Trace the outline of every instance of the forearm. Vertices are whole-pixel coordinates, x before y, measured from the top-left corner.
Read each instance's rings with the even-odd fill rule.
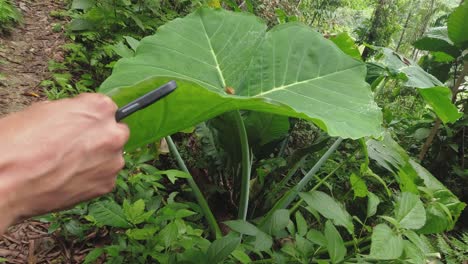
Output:
[[[9,189],[10,188],[1,182],[1,176],[0,179],[0,235],[2,235],[7,229],[7,228],[17,220],[16,211],[11,201],[12,193],[16,191],[15,190]]]

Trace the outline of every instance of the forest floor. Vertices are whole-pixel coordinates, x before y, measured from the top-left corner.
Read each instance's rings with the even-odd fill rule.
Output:
[[[40,84],[44,79],[48,78],[48,61],[53,58],[63,57],[61,47],[64,43],[65,39],[62,32],[53,32],[53,25],[58,21],[50,16],[50,11],[55,10],[61,7],[60,1],[46,0],[32,1],[22,0],[17,1],[18,7],[23,16],[22,24],[17,27],[8,36],[0,36],[0,116],[9,113],[19,111],[32,103],[32,102],[44,99],[40,90]]]
[[[52,59],[58,60],[63,59],[63,51],[61,47],[65,42],[64,32],[53,32],[53,24],[61,22],[50,16],[50,11],[60,9],[63,5],[61,1],[47,0],[32,1],[18,0],[17,4],[23,16],[23,22],[8,35],[0,37],[0,117],[6,114],[19,111],[34,102],[46,99],[39,84],[50,76],[48,69],[48,61]],[[26,263],[30,264],[41,263],[81,263],[89,249],[74,246],[72,241],[66,241],[47,232],[48,225],[37,221],[29,220],[11,227],[6,234],[0,237],[0,259],[5,258],[8,263]]]

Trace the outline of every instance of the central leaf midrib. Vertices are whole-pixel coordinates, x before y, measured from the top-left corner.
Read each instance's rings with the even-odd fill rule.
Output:
[[[208,45],[216,65],[216,69],[223,88],[226,87],[226,83],[222,72],[220,68],[220,64],[219,63],[216,55],[212,46],[211,41],[209,37],[204,23],[201,16],[200,17],[200,22],[203,27],[204,34],[207,40]]]
[[[267,94],[269,94],[273,92],[282,90],[298,85],[304,84],[331,76],[336,74],[345,72],[346,71],[351,70],[358,67],[361,67],[361,65],[357,65],[350,68],[348,68],[344,70],[338,71],[324,75],[315,77],[315,78],[310,79],[298,82],[295,82],[287,85],[283,85],[278,87],[275,87],[267,91],[259,93],[253,97],[258,97],[263,96]]]

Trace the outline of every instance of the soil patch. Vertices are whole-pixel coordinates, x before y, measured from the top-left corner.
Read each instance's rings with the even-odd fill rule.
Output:
[[[40,85],[41,81],[48,77],[48,60],[62,55],[61,46],[64,42],[64,38],[61,32],[54,33],[52,29],[53,25],[60,22],[50,16],[50,11],[58,9],[64,5],[59,1],[30,1],[20,0],[16,2],[23,16],[23,23],[12,31],[10,35],[0,37],[0,116],[21,110],[33,102],[45,99],[41,92]]]

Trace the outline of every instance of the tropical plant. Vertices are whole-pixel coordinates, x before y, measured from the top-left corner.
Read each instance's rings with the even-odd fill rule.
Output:
[[[431,249],[425,235],[452,229],[465,205],[413,159],[380,127],[382,116],[372,97],[371,88],[366,82],[366,65],[357,58],[354,43],[346,36],[341,36],[331,42],[307,27],[296,23],[285,23],[267,31],[265,25],[253,15],[202,8],[184,18],[174,20],[159,28],[157,33],[140,41],[134,53],[130,52],[115,65],[113,73],[98,90],[109,95],[121,105],[172,79],[177,81],[179,88],[162,102],[154,105],[125,120],[133,132],[126,149],[134,150],[164,137],[182,173],[195,197],[215,240],[207,247],[196,249],[198,257],[187,261],[229,262],[235,259],[243,263],[252,261],[308,263],[312,261],[339,263],[345,261],[390,261],[396,259],[416,263],[438,258],[438,254]],[[288,120],[280,116],[308,119],[331,136],[337,137],[330,146],[327,141],[318,141],[301,152],[317,151],[314,165],[301,175],[297,173],[307,158],[300,152],[293,158],[285,178],[280,183],[278,196],[265,195],[272,204],[256,212],[248,205],[251,195],[259,197],[253,186],[272,191],[272,181],[264,175],[271,175],[285,167],[284,148],[278,152],[278,159],[256,159],[268,143],[282,140],[289,130]],[[204,122],[195,129],[215,173],[211,178],[221,186],[233,186],[237,205],[237,220],[227,221],[228,230],[223,233],[213,211],[170,135]],[[432,76],[395,54],[383,49],[383,62],[376,80],[400,76],[407,86],[417,88],[438,116],[450,123],[461,116],[449,100],[434,100],[437,95],[446,94],[446,89]],[[349,193],[354,193],[355,201],[366,201],[367,207],[344,204],[347,194],[338,199],[333,197],[335,191],[327,183],[344,166],[351,168]],[[368,138],[357,144],[341,144],[345,138],[356,139],[383,135],[384,141]],[[322,176],[330,157],[334,158],[343,160]],[[337,149],[355,149],[352,154],[336,153]]]

